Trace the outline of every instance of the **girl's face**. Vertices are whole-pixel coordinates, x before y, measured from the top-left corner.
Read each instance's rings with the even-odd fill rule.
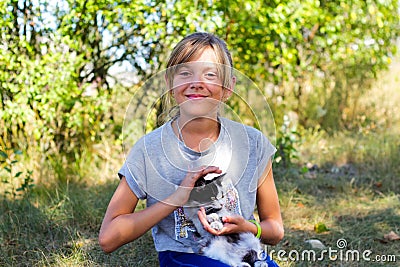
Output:
[[[177,103],[180,107],[180,111],[181,115],[187,115],[191,117],[213,117],[217,114],[220,103],[228,98],[232,92],[231,88],[227,89],[222,86],[223,81],[219,69],[225,67],[219,64],[212,48],[206,48],[199,57],[191,61],[178,66],[173,77],[173,87],[171,91]]]

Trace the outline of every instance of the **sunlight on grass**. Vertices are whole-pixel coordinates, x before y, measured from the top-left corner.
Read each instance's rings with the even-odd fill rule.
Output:
[[[348,243],[351,249],[363,250],[370,249],[376,254],[390,254],[397,255],[400,248],[400,244],[393,242],[386,242],[383,236],[391,231],[399,231],[400,211],[400,200],[398,195],[391,194],[379,196],[366,192],[358,192],[354,194],[338,194],[334,197],[329,198],[322,201],[308,196],[302,196],[292,192],[289,199],[283,197],[283,213],[286,232],[284,240],[274,248],[277,250],[282,249],[286,251],[295,250],[301,251],[309,249],[305,241],[312,239],[320,240],[327,247],[336,248],[336,242],[340,239],[345,239]],[[329,231],[321,233],[317,233],[314,228],[317,223],[322,223],[326,225]],[[315,262],[304,266],[327,266],[333,263],[326,260],[315,265]],[[347,262],[342,266],[360,266],[359,263],[353,263]],[[286,262],[281,262],[281,266],[293,266]]]
[[[374,84],[372,88],[361,100],[361,109],[365,111],[365,116],[369,116],[368,111],[372,108],[376,107],[376,112],[377,124],[373,127],[381,127],[385,130],[389,130],[395,134],[400,132],[399,121],[400,123],[400,107],[399,103],[400,99],[400,58],[395,58],[388,71],[381,74],[378,80]]]

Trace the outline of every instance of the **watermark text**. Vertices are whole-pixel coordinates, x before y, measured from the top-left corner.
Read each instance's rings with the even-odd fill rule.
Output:
[[[347,241],[344,239],[338,239],[336,245],[337,248],[333,248],[329,247],[323,249],[317,250],[311,249],[299,251],[297,250],[292,250],[288,251],[284,250],[269,250],[268,253],[271,258],[286,262],[287,261],[297,262],[301,261],[314,262],[318,262],[326,260],[332,261],[349,262],[359,262],[363,261],[368,262],[378,262],[382,263],[389,262],[397,262],[397,256],[392,254],[393,255],[374,255],[372,250],[364,250],[362,251],[354,249],[346,249],[347,245]]]

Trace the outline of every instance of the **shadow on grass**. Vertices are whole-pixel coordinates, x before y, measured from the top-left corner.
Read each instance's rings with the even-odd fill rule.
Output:
[[[355,193],[358,191],[370,191],[377,195],[388,194],[400,194],[400,145],[393,147],[394,152],[382,157],[360,161],[349,161],[344,164],[338,164],[329,161],[320,166],[314,165],[308,168],[304,166],[293,166],[290,168],[284,169],[280,167],[274,167],[275,179],[278,186],[278,190],[285,191],[296,190],[302,194],[307,194],[317,198],[322,201],[331,197],[335,198],[339,193]]]
[[[59,249],[59,245],[67,241],[68,237],[66,229],[61,227],[51,220],[38,209],[31,204],[29,200],[25,199],[12,201],[4,199],[0,209],[0,232],[1,236],[0,249],[2,257],[0,257],[0,266],[12,266],[23,263],[24,265],[29,263],[29,259],[33,259],[44,256],[49,252]]]
[[[360,189],[368,189],[383,193],[393,193],[400,194],[400,141],[398,134],[389,132],[354,133],[350,132],[345,132],[336,136],[325,136],[318,138],[311,144],[307,148],[303,147],[302,156],[304,161],[311,161],[307,172],[306,166],[298,166],[293,170],[277,170],[287,178],[296,184],[297,177],[309,178],[309,180],[319,180],[323,179],[328,183],[334,183],[337,181],[348,185],[351,181],[351,186]],[[299,169],[303,169],[307,173],[299,174]]]
[[[89,185],[74,182],[45,186],[37,185],[29,195],[24,198],[15,200],[7,199],[1,196],[2,200],[0,208],[0,256],[0,266],[101,266],[158,266],[158,261],[150,233],[110,254],[105,254],[100,248],[97,241],[98,233],[105,210],[118,182],[119,181],[110,181],[102,185]]]

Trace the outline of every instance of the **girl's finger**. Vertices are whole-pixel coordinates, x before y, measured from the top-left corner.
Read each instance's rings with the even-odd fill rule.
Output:
[[[208,232],[214,235],[218,235],[218,233],[215,229],[211,228],[207,220],[205,210],[202,206],[198,212],[198,215],[199,219],[202,224],[204,229]]]
[[[226,216],[222,218],[222,221],[225,223],[234,224],[238,225],[239,224],[243,221],[243,218],[241,216],[237,216],[234,215],[230,216]]]
[[[215,166],[210,166],[203,168],[196,172],[190,174],[189,172],[188,175],[190,178],[192,186],[193,186],[194,183],[199,179],[210,173],[218,173],[218,174],[222,173],[222,170]]]
[[[219,167],[213,166],[208,166],[204,168],[202,168],[199,172],[200,176],[205,176],[206,174],[213,173],[218,173],[218,174],[222,173],[222,170],[219,169]]]

